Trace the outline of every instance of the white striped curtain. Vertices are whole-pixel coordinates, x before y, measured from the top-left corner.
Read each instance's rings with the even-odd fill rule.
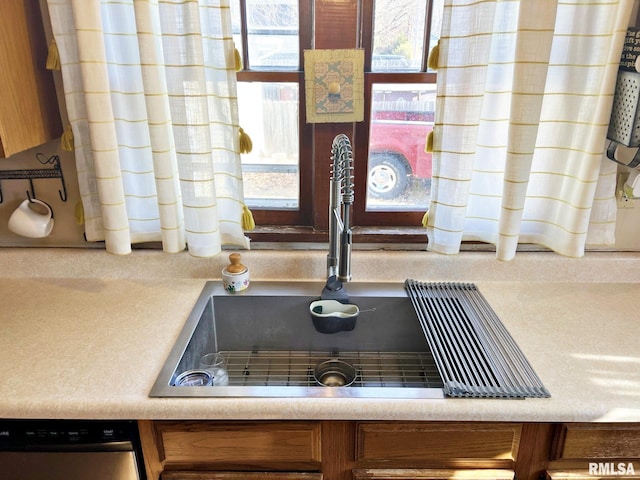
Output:
[[[568,256],[583,256],[586,244],[613,244],[616,207],[615,194],[616,165],[603,155],[619,59],[633,3],[627,0],[445,0],[438,64],[437,101],[434,131],[434,161],[432,197],[427,226],[430,250],[443,253],[458,253],[462,241],[477,241],[495,244],[498,259],[512,260],[520,243],[538,244]]]
[[[86,237],[90,241],[104,240],[109,253],[128,254],[133,243],[161,241],[166,252],[179,252],[187,247],[191,255],[201,257],[216,255],[226,243],[247,248],[249,243],[242,230],[243,195],[240,156],[234,53],[228,0],[48,0],[53,33],[59,51],[67,110],[73,131],[77,169],[84,212]]]

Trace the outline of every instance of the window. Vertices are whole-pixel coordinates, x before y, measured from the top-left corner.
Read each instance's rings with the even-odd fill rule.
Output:
[[[435,72],[427,70],[427,55],[437,40],[443,0],[388,0],[335,2],[327,0],[237,0],[232,2],[234,40],[243,60],[243,68],[238,74],[238,93],[241,125],[252,137],[254,150],[242,158],[246,202],[252,210],[258,226],[275,225],[295,227],[307,234],[292,239],[321,241],[327,226],[331,140],[339,133],[345,133],[351,138],[354,151],[356,192],[353,219],[356,227],[387,227],[418,226],[428,204],[431,175],[431,154],[425,152],[426,139],[432,128],[435,99]],[[354,124],[307,124],[304,101],[303,51],[312,47],[321,49],[363,48],[365,53],[365,121]]]
[[[258,225],[288,225],[311,226],[312,199],[300,193],[309,191],[312,174],[312,129],[304,124],[304,75],[301,68],[303,50],[311,48],[312,4],[310,0],[236,0],[231,2],[235,46],[241,53],[244,68],[238,74],[238,93],[240,121],[244,130],[251,135],[253,146],[252,153],[242,155],[245,201],[252,210]]]

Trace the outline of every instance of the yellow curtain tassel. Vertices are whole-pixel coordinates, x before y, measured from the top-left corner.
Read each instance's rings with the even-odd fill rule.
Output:
[[[78,225],[82,225],[85,223],[84,214],[84,210],[82,202],[82,200],[80,200],[76,203],[75,208],[75,216],[76,224]]]
[[[250,153],[252,150],[253,144],[252,146],[252,141],[248,134],[247,135],[241,127],[239,129],[240,138],[239,139],[240,149],[240,153]]]
[[[429,153],[433,152],[433,131],[430,131],[428,135],[427,135],[425,147],[425,153]]]
[[[46,69],[51,70],[60,70],[61,68],[59,53],[56,42],[53,37],[48,48],[48,54],[46,60]]]
[[[422,226],[426,228],[428,225],[428,221],[429,213],[428,209],[424,214],[422,220]]]
[[[235,68],[236,72],[241,70],[243,69],[242,58],[240,53],[238,49],[236,47],[234,50],[234,54]]]
[[[63,150],[68,151],[74,151],[74,138],[72,129],[70,123],[66,128],[61,138],[61,146]]]
[[[440,40],[438,40],[437,44],[434,46],[430,53],[428,57],[428,65],[429,69],[434,70],[434,71],[438,69],[439,55],[439,46]]]
[[[255,229],[255,222],[252,213],[245,203],[243,206],[242,221],[242,226],[245,231],[251,231]]]

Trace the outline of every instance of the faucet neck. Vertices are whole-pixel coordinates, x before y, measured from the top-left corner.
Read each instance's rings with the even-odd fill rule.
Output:
[[[332,145],[332,173],[330,185],[329,224],[329,253],[327,257],[327,275],[328,279],[334,276],[341,282],[348,282],[352,278],[350,273],[352,236],[351,227],[351,207],[354,201],[353,162],[351,143],[348,137],[342,133],[334,138]]]

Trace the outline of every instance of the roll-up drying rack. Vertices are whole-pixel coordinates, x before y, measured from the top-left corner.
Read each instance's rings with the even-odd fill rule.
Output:
[[[451,397],[519,398],[532,397],[549,397],[550,395],[517,345],[496,314],[473,283],[426,283],[408,279],[405,283],[405,288],[411,300],[443,381],[445,394]]]

